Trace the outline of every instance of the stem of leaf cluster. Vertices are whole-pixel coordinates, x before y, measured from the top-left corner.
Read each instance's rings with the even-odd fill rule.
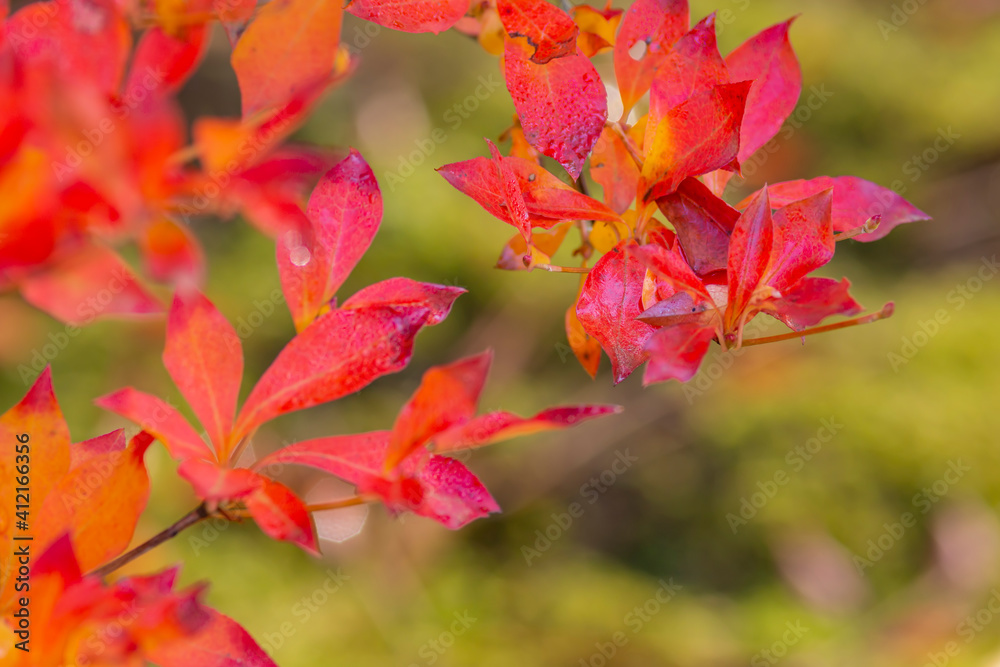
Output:
[[[801,331],[767,337],[743,340],[740,347],[744,347],[795,339],[844,328],[866,324],[890,317],[894,311],[894,302],[889,302],[878,312],[832,324],[812,328]]]
[[[178,534],[182,531],[211,516],[206,505],[202,503],[179,519],[176,523],[165,530],[155,535],[130,551],[124,553],[115,559],[90,572],[88,576],[97,577],[105,577],[124,565],[131,562],[148,551],[152,550]]]
[[[329,502],[305,506],[310,513],[315,512],[333,510],[364,504],[370,501],[363,496],[356,496]]]

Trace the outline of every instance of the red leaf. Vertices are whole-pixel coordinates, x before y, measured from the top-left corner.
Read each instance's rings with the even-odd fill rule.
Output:
[[[628,210],[635,199],[639,178],[639,169],[620,135],[609,127],[605,127],[602,131],[600,138],[594,147],[591,159],[590,172],[591,178],[603,187],[604,199],[612,210],[619,214]]]
[[[754,297],[757,289],[765,277],[770,264],[775,237],[767,186],[765,187],[744,211],[737,222],[730,239],[730,247],[728,263],[728,299],[726,315],[726,331],[734,331],[740,323]]]
[[[550,408],[542,411],[532,417],[524,418],[508,412],[500,411],[487,413],[460,425],[455,426],[434,436],[434,451],[441,453],[484,446],[507,439],[535,433],[572,427],[588,420],[622,412],[620,406],[604,405],[581,405]]]
[[[800,330],[817,325],[825,318],[834,315],[856,316],[863,309],[849,294],[850,283],[846,278],[839,281],[828,278],[804,278],[780,298],[769,303],[767,312],[795,330]]]
[[[94,400],[96,405],[122,416],[134,422],[153,435],[164,444],[173,458],[180,460],[192,458],[213,458],[213,453],[187,421],[174,407],[156,397],[128,387]]]
[[[241,36],[232,53],[231,61],[241,89],[243,114],[246,118],[267,107],[279,105],[332,76],[338,67],[336,63],[342,15],[342,3],[325,0],[276,0],[264,5],[256,18]]]
[[[522,191],[517,181],[516,176],[510,168],[503,160],[499,151],[492,141],[486,139],[491,155],[491,160],[496,171],[496,179],[500,186],[499,190],[502,195],[502,204],[513,225],[518,229],[527,244],[531,242],[531,224]]]
[[[668,110],[654,123],[653,112],[647,126],[644,147],[647,158],[644,164],[639,186],[644,200],[648,201],[673,193],[684,179],[722,168],[735,167],[739,146],[739,133],[750,82],[717,85],[710,90],[696,94],[684,102]],[[654,86],[651,105],[656,108],[658,87]]]
[[[506,32],[511,37],[525,38],[534,49],[530,59],[535,63],[544,64],[555,58],[577,53],[577,36],[579,31],[575,22],[564,12],[545,0],[497,0],[497,10]]]
[[[161,667],[215,666],[220,667],[278,667],[267,654],[260,648],[247,631],[233,620],[213,609],[202,607],[209,617],[198,632],[193,636],[162,644],[150,650],[148,659]]]
[[[777,210],[773,215],[774,233],[774,244],[765,282],[783,294],[790,289],[810,272],[826,264],[832,259],[835,249],[831,220],[831,207],[832,191],[826,190],[808,198],[791,203]]]
[[[428,309],[426,327],[438,324],[446,318],[456,298],[467,291],[462,288],[418,282],[408,278],[398,277],[378,282],[361,289],[342,304],[341,310],[358,309],[377,307]]]
[[[487,352],[442,366],[433,367],[424,374],[421,384],[399,414],[394,424],[385,461],[385,469],[390,470],[439,432],[457,424],[461,424],[472,418],[476,413],[480,395],[492,361],[492,352]]]
[[[501,157],[504,171],[514,174],[530,220],[530,225],[547,229],[564,220],[619,220],[620,216],[600,202],[577,191],[534,162],[520,157]],[[498,173],[498,167],[490,160],[481,157],[470,160],[446,165],[437,169],[454,187],[474,199],[491,214],[503,221],[516,227],[521,231],[521,227],[512,215]]]
[[[696,179],[688,178],[681,183],[676,192],[657,200],[660,209],[674,227],[688,263],[695,272],[701,275],[727,268],[729,237],[739,217],[740,213],[711,192],[706,186]]]
[[[794,18],[771,27],[748,40],[729,55],[726,59],[732,81],[754,80],[748,97],[740,137],[739,161],[744,162],[776,135],[787,118],[794,110],[801,91],[802,79],[799,64],[788,37],[788,30]]]
[[[632,247],[629,251],[635,257],[647,268],[659,277],[667,281],[673,290],[686,292],[699,301],[713,301],[705,285],[699,277],[695,275],[684,259],[676,250],[666,248],[656,244],[649,244],[642,246]]]
[[[169,314],[163,359],[166,369],[208,433],[221,462],[227,459],[230,444],[227,439],[232,429],[243,370],[242,344],[234,328],[209,300],[199,293],[176,294]]]
[[[345,8],[350,13],[358,17],[392,29],[413,33],[430,32],[437,33],[449,29],[469,11],[469,0],[350,0]]]
[[[384,462],[389,440],[390,431],[379,431],[359,434],[327,437],[302,441],[280,449],[268,455],[254,464],[254,470],[261,470],[272,464],[295,464],[307,466],[332,474],[356,485],[370,486],[383,476]]]
[[[163,311],[163,305],[140,284],[131,270],[113,251],[99,246],[89,246],[42,272],[32,275],[21,282],[21,295],[29,302],[64,322],[79,326],[88,324],[99,318],[114,315],[136,315],[157,314]]]
[[[382,215],[382,198],[374,175],[362,156],[352,149],[349,155],[327,173],[313,191],[307,213],[310,222],[309,237],[302,239],[286,233],[277,242],[277,261],[284,293],[298,331],[302,331],[331,299],[369,247],[379,227]]]
[[[433,519],[453,530],[457,530],[472,521],[500,511],[500,507],[475,475],[462,463],[453,458],[431,455],[415,476],[424,485],[424,493],[421,502],[411,509],[418,515]]]
[[[153,26],[144,32],[136,47],[123,95],[124,99],[143,99],[148,92],[156,92],[163,95],[175,94],[199,66],[207,51],[207,29],[205,25],[192,25],[177,35],[169,34],[160,26]]]
[[[262,484],[243,499],[247,509],[263,532],[273,539],[294,543],[313,555],[320,555],[310,515],[304,503],[287,487],[277,482],[261,477]]]
[[[574,180],[581,174],[583,164],[597,140],[607,118],[607,95],[597,71],[588,59],[579,52],[552,60],[542,66],[531,60],[532,47],[521,42],[521,38],[508,38],[505,42],[505,79],[528,142],[541,153],[554,159],[561,164]]]
[[[662,329],[656,332],[649,340],[646,348],[650,356],[643,380],[643,385],[648,385],[675,379],[681,382],[686,382],[694,377],[715,335],[713,328],[694,323],[687,323]]]
[[[620,383],[647,359],[644,344],[654,330],[651,326],[635,319],[641,311],[642,290],[646,269],[641,261],[627,252],[628,241],[624,241],[598,261],[588,275],[577,306],[577,315],[585,330],[599,342],[611,360],[615,385]]]
[[[221,467],[216,464],[198,459],[190,459],[182,462],[178,468],[178,474],[191,484],[196,494],[200,499],[215,502],[242,499],[259,489],[264,484],[265,478],[247,469]]]
[[[854,240],[869,242],[882,238],[898,225],[931,218],[927,214],[918,209],[893,191],[866,180],[852,176],[831,177],[824,176],[809,180],[798,180],[775,184],[768,188],[772,207],[781,207],[833,187],[832,214],[833,231],[846,232],[862,227],[872,216],[881,215],[879,227],[873,232],[857,235]],[[741,209],[748,203],[749,198],[736,206]]]
[[[687,0],[635,0],[625,12],[614,48],[614,67],[624,107],[623,117],[627,116],[630,109],[649,89],[655,72],[667,56],[674,43],[689,30],[689,13]]]
[[[333,400],[356,391],[383,375],[401,370],[409,362],[414,338],[423,326],[435,324],[444,317],[460,290],[430,286],[438,289],[420,300],[418,295],[402,289],[391,292],[383,284],[369,288],[368,293],[348,300],[341,309],[325,313],[289,342],[255,386],[240,413],[233,438],[247,435],[261,424],[280,415]],[[364,303],[382,291],[399,298],[399,302],[388,305]],[[410,288],[421,284],[409,281]]]
[[[677,41],[656,71],[652,84],[650,117],[648,123],[655,124],[668,111],[698,93],[710,90],[716,86],[730,82],[729,72],[717,46],[716,38],[715,15],[713,14],[704,19]]]
[[[131,34],[128,24],[112,0],[55,0],[26,5],[5,21],[4,29],[12,45],[18,39],[17,50],[21,61],[35,63],[51,63],[69,81],[80,81],[89,83],[105,94],[117,92],[131,47]]]

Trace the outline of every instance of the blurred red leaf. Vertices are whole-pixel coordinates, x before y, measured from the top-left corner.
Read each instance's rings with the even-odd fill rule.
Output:
[[[469,11],[470,0],[349,0],[345,7],[346,11],[360,18],[397,30],[416,33],[429,32],[438,33],[451,27]]]
[[[246,496],[243,501],[249,513],[264,533],[276,540],[292,542],[315,556],[320,554],[309,512],[303,502],[288,487],[261,476],[261,485]]]
[[[131,387],[127,387],[94,400],[96,405],[131,420],[153,435],[166,447],[173,458],[180,460],[192,458],[213,458],[213,453],[180,412],[172,406],[159,398],[139,391]]]

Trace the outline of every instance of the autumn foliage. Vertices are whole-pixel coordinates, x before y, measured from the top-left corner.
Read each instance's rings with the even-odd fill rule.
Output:
[[[493,356],[488,352],[432,368],[386,430],[356,434],[317,434],[243,466],[240,457],[259,429],[281,415],[337,400],[409,365],[418,333],[443,321],[463,289],[394,277],[342,296],[338,290],[375,239],[382,217],[382,196],[376,178],[359,152],[286,144],[323,95],[353,72],[358,57],[337,42],[344,11],[395,30],[437,33],[454,27],[497,56],[517,116],[504,151],[487,138],[485,155],[438,168],[445,180],[517,231],[498,259],[501,269],[580,273],[583,282],[564,319],[571,347],[589,375],[596,375],[602,349],[610,359],[616,384],[646,362],[645,383],[691,379],[713,341],[726,350],[757,342],[743,337],[747,322],[764,313],[804,336],[828,317],[860,314],[848,281],[810,275],[831,261],[838,240],[872,241],[925,215],[891,191],[850,175],[773,184],[734,204],[722,197],[741,164],[775,136],[797,103],[803,80],[789,38],[792,20],[767,28],[724,57],[717,48],[713,15],[691,26],[686,0],[637,0],[626,10],[578,5],[568,12],[544,0],[352,0],[273,0],[260,4],[239,0],[44,0],[11,12],[0,2],[0,288],[18,291],[26,301],[69,325],[82,326],[108,315],[162,316],[165,320],[164,366],[197,418],[193,424],[163,398],[128,386],[95,401],[140,428],[130,439],[121,430],[73,444],[45,369],[20,403],[0,418],[0,491],[12,499],[21,458],[10,444],[27,435],[32,446],[29,528],[19,529],[9,515],[0,522],[3,664],[267,665],[272,662],[237,623],[201,603],[202,588],[175,589],[176,568],[144,577],[108,577],[135,553],[127,551],[150,491],[142,457],[154,441],[165,447],[201,503],[177,529],[211,516],[254,521],[266,535],[319,554],[312,514],[332,507],[310,505],[265,471],[273,462],[306,466],[352,483],[357,494],[339,505],[378,501],[392,514],[411,512],[455,529],[500,508],[471,470],[448,454],[619,412],[616,406],[584,405],[549,408],[527,418],[501,411],[478,414],[478,403]],[[186,223],[238,215],[273,239],[280,282],[296,332],[238,406],[245,366],[240,336],[201,291],[206,256]],[[216,23],[231,42],[231,62],[242,94],[242,117],[184,119],[174,96],[201,63]],[[22,639],[10,615],[23,594],[31,598],[32,653],[9,649]],[[17,588],[19,535],[32,537],[31,592]],[[92,641],[127,608],[134,619],[114,641]],[[555,266],[551,258],[572,237],[578,266]],[[615,80],[602,80],[593,59],[606,57]],[[840,327],[890,315],[891,305]],[[132,248],[140,259],[136,267],[123,259]]]

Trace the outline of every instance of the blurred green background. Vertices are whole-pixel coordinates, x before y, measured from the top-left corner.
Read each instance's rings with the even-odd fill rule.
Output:
[[[513,108],[502,83],[471,109],[480,80],[500,82],[496,60],[460,34],[407,35],[347,19],[343,36],[363,57],[354,79],[332,93],[296,138],[329,146],[356,146],[372,164],[385,195],[385,220],[375,243],[342,292],[394,275],[468,287],[447,322],[420,335],[412,367],[340,402],[279,420],[254,443],[259,454],[297,439],[388,427],[425,368],[492,346],[497,360],[481,407],[531,413],[550,404],[588,401],[621,403],[625,414],[561,434],[534,436],[473,453],[469,461],[505,510],[455,533],[420,518],[395,519],[373,506],[359,535],[341,543],[325,542],[322,562],[264,538],[254,526],[198,526],[129,568],[140,572],[183,560],[184,581],[211,580],[210,603],[242,622],[282,666],[532,666],[1000,665],[1000,350],[1000,279],[996,279],[1000,201],[1000,2],[989,0],[859,2],[714,0],[692,2],[693,21],[717,8],[724,53],[767,26],[801,12],[791,32],[805,80],[802,101],[777,152],[746,170],[748,182],[730,191],[732,202],[762,182],[851,173],[886,185],[901,180],[907,197],[935,220],[902,227],[877,244],[843,243],[827,275],[851,277],[857,299],[873,310],[894,299],[897,314],[887,321],[807,339],[753,348],[731,357],[713,353],[694,382],[641,389],[640,373],[612,389],[607,359],[592,383],[565,348],[561,316],[578,286],[573,276],[490,270],[512,231],[438,177],[432,168],[478,155],[509,124]],[[77,441],[123,424],[90,404],[91,399],[128,384],[181,401],[160,363],[163,323],[106,322],[89,327],[53,360],[55,386]],[[211,262],[207,293],[234,323],[262,312],[278,284],[271,242],[241,222],[199,226]],[[2,404],[11,406],[26,390],[18,370],[60,325],[6,295],[0,301],[0,335]],[[181,95],[188,114],[238,114],[239,99],[224,37],[218,35],[208,62]],[[194,501],[161,448],[148,454],[155,492],[136,539],[147,538],[191,508]],[[247,339],[247,392],[294,331],[279,303]],[[319,480],[304,470],[287,469],[280,478],[305,492]],[[364,515],[350,509],[331,530],[355,533]],[[609,54],[597,57],[602,73],[611,73]],[[568,523],[572,503],[584,511]],[[438,127],[447,140],[428,141]]]

